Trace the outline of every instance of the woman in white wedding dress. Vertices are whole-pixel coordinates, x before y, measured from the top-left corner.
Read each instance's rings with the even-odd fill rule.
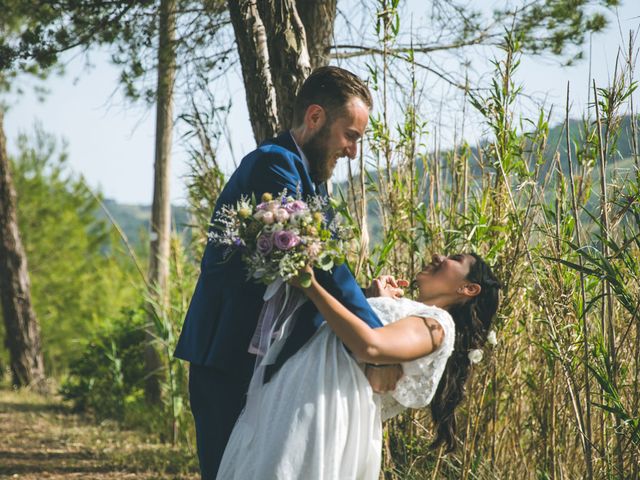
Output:
[[[312,278],[311,286],[303,290],[326,320],[306,345],[287,361],[268,383],[250,389],[246,407],[236,424],[224,454],[217,478],[221,480],[373,480],[379,479],[382,441],[382,421],[409,407],[416,408],[430,404],[437,434],[434,445],[444,444],[451,450],[455,443],[455,408],[461,401],[470,363],[468,352],[484,345],[493,317],[497,309],[499,283],[485,262],[475,254],[436,256],[416,277],[417,301],[384,297],[368,299],[385,326],[378,329],[371,329],[337,301]],[[393,392],[383,395],[374,394],[363,372],[363,363],[381,364],[402,363],[404,374]]]

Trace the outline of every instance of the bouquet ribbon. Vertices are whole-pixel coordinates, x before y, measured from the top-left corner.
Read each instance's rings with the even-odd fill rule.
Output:
[[[268,285],[263,298],[265,302],[262,309],[248,349],[249,353],[257,355],[256,366],[273,364],[282,348],[294,324],[295,314],[299,308],[306,300],[305,295],[279,278]]]
[[[250,426],[254,425],[260,412],[260,407],[264,375],[267,366],[274,363],[295,323],[296,313],[300,306],[306,302],[306,296],[300,291],[279,279],[268,285],[263,298],[265,301],[251,342],[248,351],[257,355],[254,371],[248,390],[245,410],[246,416],[243,423]],[[247,435],[256,430],[249,429]]]

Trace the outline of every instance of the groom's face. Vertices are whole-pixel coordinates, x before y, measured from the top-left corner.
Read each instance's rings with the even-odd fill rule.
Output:
[[[310,171],[312,179],[317,182],[327,181],[331,177],[336,166],[338,159],[342,157],[355,158],[357,154],[358,142],[364,134],[368,121],[369,109],[361,99],[354,97],[346,104],[344,108],[335,114],[335,118],[327,117],[317,131],[302,147],[310,165]]]

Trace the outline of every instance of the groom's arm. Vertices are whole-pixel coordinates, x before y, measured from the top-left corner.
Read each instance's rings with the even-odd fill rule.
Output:
[[[403,375],[403,370],[400,364],[379,365],[367,364],[365,367],[365,374],[374,392],[378,393],[382,393],[395,390],[397,383]],[[371,285],[362,291],[366,297],[381,297],[400,298],[404,296],[404,292],[403,288],[409,286],[409,281],[398,279],[390,275],[382,275],[372,281]]]
[[[317,269],[314,270],[318,282],[334,297],[349,310],[358,317],[365,323],[372,328],[378,328],[383,326],[380,320],[367,301],[365,296],[346,264],[343,264],[334,268],[333,271],[328,272]]]
[[[315,270],[316,277],[321,284],[345,306],[372,328],[377,328],[383,325],[370,306],[365,297],[363,290],[359,287],[347,266],[344,264],[334,269],[333,274]],[[374,392],[381,393],[394,390],[397,382],[403,375],[402,367],[398,363],[388,365],[367,365],[364,370],[368,380]],[[315,317],[316,329],[323,320],[319,312]],[[392,290],[383,287],[378,293],[393,295]],[[338,288],[341,284],[344,288]]]

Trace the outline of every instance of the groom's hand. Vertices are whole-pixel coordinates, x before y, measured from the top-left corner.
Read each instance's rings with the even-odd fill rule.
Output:
[[[396,386],[397,381],[402,377],[403,373],[402,366],[398,364],[386,365],[380,365],[366,364],[365,371],[366,376],[374,392],[381,393],[394,390]]]
[[[384,297],[399,298],[404,295],[404,288],[409,286],[409,281],[400,279],[396,280],[392,275],[383,275],[373,280],[372,284],[365,290],[365,295],[368,297]]]

